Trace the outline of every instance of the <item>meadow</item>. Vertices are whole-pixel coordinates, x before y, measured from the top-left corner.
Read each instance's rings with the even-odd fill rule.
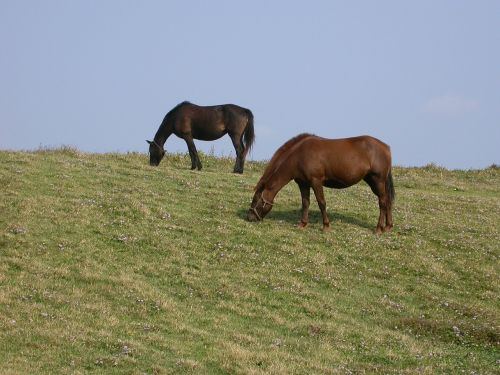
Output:
[[[71,148],[25,152],[0,151],[0,374],[468,374],[500,374],[500,291],[499,287],[500,223],[500,170],[497,165],[483,170],[451,171],[432,165],[419,168],[393,168],[396,195],[393,232],[378,236],[373,233],[378,215],[377,199],[364,182],[345,190],[325,190],[332,230],[324,233],[317,204],[311,199],[310,225],[302,231],[296,227],[300,217],[300,193],[293,181],[276,196],[274,208],[261,224],[245,221],[255,185],[264,170],[265,162],[247,162],[244,175],[232,174],[234,159],[202,154],[203,171],[191,171],[187,154],[168,154],[158,168],[149,166],[147,154],[87,154]]]

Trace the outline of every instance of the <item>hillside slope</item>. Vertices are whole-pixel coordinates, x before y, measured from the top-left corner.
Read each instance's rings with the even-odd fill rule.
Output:
[[[332,230],[324,234],[317,205],[311,202],[311,223],[304,231],[296,228],[300,213],[300,193],[293,182],[278,194],[273,210],[262,223],[248,223],[245,218],[257,180],[263,172],[264,163],[247,163],[244,175],[232,175],[233,160],[202,155],[203,171],[190,171],[186,155],[168,155],[158,168],[149,167],[146,154],[86,154],[70,149],[31,152],[0,152],[0,373],[145,374],[196,373],[230,374],[413,373],[499,373],[499,316],[500,170],[494,167],[479,171],[449,171],[435,167],[393,169],[396,194],[393,232],[379,237],[373,234],[378,213],[377,200],[365,183],[343,190],[326,190]]]

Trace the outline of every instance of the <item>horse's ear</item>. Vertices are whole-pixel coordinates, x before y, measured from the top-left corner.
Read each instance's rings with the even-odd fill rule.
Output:
[[[146,140],[147,143],[151,145],[153,142],[152,141]]]

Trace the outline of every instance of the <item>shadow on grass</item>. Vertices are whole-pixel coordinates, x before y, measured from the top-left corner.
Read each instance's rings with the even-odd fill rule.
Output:
[[[374,229],[377,223],[377,218],[375,217],[372,222],[368,222],[358,217],[343,213],[332,212],[328,212],[328,216],[330,220],[330,225],[335,226],[339,221],[357,226],[365,229],[372,230]],[[272,210],[265,218],[264,220],[285,222],[294,225],[299,223],[301,218],[301,210]],[[315,210],[309,210],[309,225],[322,224],[322,218],[320,212]],[[238,215],[242,220],[247,220],[248,209],[245,210],[241,209],[238,211]]]

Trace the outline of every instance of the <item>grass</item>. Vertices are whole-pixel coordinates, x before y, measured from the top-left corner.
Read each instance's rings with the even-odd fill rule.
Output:
[[[266,164],[250,161],[243,175],[232,175],[233,159],[202,155],[203,171],[189,171],[190,161],[186,155],[168,155],[158,168],[149,167],[146,154],[87,154],[67,148],[32,152],[0,152],[0,373],[5,374],[183,374],[361,374],[365,373],[430,374],[440,373],[499,374],[499,285],[500,171],[497,166],[475,171],[451,171],[432,165],[421,168],[394,168],[396,195],[394,232],[379,237],[373,234],[378,214],[376,199],[364,183],[345,190],[326,191],[332,230],[323,234],[318,207],[312,204],[311,223],[304,231],[295,228],[300,216],[300,193],[292,182],[277,195],[274,209],[262,223],[249,223],[245,219],[255,185]]]

